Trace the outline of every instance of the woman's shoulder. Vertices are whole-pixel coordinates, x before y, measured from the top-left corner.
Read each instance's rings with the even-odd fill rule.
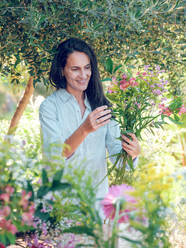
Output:
[[[51,94],[52,95],[47,96],[41,104],[39,108],[39,112],[41,112],[47,110],[52,110],[56,108],[56,91]]]

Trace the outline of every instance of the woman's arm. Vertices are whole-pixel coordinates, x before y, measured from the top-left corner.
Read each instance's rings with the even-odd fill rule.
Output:
[[[62,155],[68,158],[73,154],[78,147],[84,140],[87,136],[88,134],[95,131],[102,126],[106,125],[110,120],[111,116],[110,112],[112,111],[105,105],[97,108],[89,114],[87,118],[75,132],[67,139],[66,139],[64,143],[68,146],[65,146],[63,150]]]

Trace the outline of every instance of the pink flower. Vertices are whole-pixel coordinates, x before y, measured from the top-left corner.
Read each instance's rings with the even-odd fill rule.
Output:
[[[8,220],[4,219],[0,221],[0,226],[3,230],[13,233],[11,234],[15,234],[17,231],[17,230],[16,226],[11,223],[11,220]]]
[[[127,75],[125,74],[123,74],[122,77],[122,79],[126,80],[127,79]]]
[[[139,109],[141,107],[140,103],[136,102],[135,103]]]
[[[130,85],[130,83],[124,79],[120,81],[120,89],[124,91],[126,90],[126,87],[127,89]]]
[[[112,77],[112,82],[113,84],[117,84],[117,80],[115,76]]]
[[[27,208],[29,203],[28,199],[29,200],[32,194],[32,192],[28,192],[26,195],[26,191],[22,191],[22,197],[19,203],[20,203],[20,204],[23,208],[25,211]]]
[[[0,244],[0,248],[6,248],[1,242]]]
[[[168,107],[164,107],[166,106],[163,104],[159,104],[160,112],[160,113],[165,115],[170,116],[172,113]]]
[[[9,214],[10,216],[11,210],[9,206],[4,206],[2,210],[0,210],[0,220],[3,218],[8,216]]]
[[[29,226],[33,226],[33,213],[31,212],[25,212],[22,214],[22,218],[23,224],[27,224]]]
[[[131,78],[129,81],[130,85],[133,87],[138,85],[138,82],[136,82],[136,78]]]
[[[23,223],[21,224],[26,224],[30,226],[32,226],[35,224],[33,223],[34,215],[35,207],[33,202],[32,202],[28,209],[28,212],[23,212],[22,217],[22,219]]]
[[[12,195],[14,191],[14,188],[9,185],[7,185],[5,189],[6,192],[10,195]]]
[[[119,199],[124,200],[124,209],[122,209],[120,210],[120,214],[125,213],[127,213],[133,210],[135,210],[135,204],[137,203],[136,199],[132,196],[129,194],[135,190],[132,187],[125,184],[121,184],[123,185],[115,185],[110,187],[109,190],[108,194],[106,195],[104,199],[101,203],[104,213],[107,218],[114,219],[116,208],[115,210],[116,203]],[[127,222],[129,221],[129,217],[128,215],[124,215],[119,219],[118,223]]]
[[[179,110],[179,113],[177,114],[181,115],[185,113],[186,113],[186,108],[184,106],[183,104]]]
[[[112,87],[109,87],[107,92],[109,93],[113,93],[112,89],[110,88]]]
[[[0,200],[4,200],[3,201],[8,203],[10,199],[10,195],[8,193],[4,193],[0,195]]]
[[[16,234],[17,232],[18,231],[16,226],[12,224],[11,224],[7,227],[7,231],[11,232],[12,234]]]

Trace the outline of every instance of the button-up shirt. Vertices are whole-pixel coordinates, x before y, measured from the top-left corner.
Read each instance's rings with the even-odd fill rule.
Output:
[[[85,95],[84,103],[86,107],[83,118],[81,112],[80,107],[75,97],[69,93],[64,89],[59,89],[45,99],[42,103],[39,110],[42,135],[43,139],[43,151],[45,156],[49,157],[54,154],[57,155],[62,156],[62,150],[63,144],[86,119],[92,110],[87,98]],[[97,185],[107,174],[106,149],[111,157],[111,159],[115,157],[111,155],[117,154],[121,149],[121,141],[116,138],[120,137],[120,130],[118,124],[113,119],[109,123],[90,133],[88,135],[79,146],[70,158],[65,160],[65,172],[68,173],[68,164],[73,164],[77,168],[79,165],[83,170],[84,168],[87,175],[92,175],[93,185]],[[97,189],[97,198],[103,197],[108,190],[108,179],[107,176]],[[52,145],[52,149],[48,148]]]

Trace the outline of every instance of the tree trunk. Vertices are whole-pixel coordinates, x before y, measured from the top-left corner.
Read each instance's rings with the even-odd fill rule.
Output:
[[[33,77],[30,77],[27,84],[24,94],[19,103],[12,119],[10,124],[9,129],[7,134],[10,135],[14,133],[18,125],[20,119],[30,99],[33,94],[34,90],[33,83]]]

